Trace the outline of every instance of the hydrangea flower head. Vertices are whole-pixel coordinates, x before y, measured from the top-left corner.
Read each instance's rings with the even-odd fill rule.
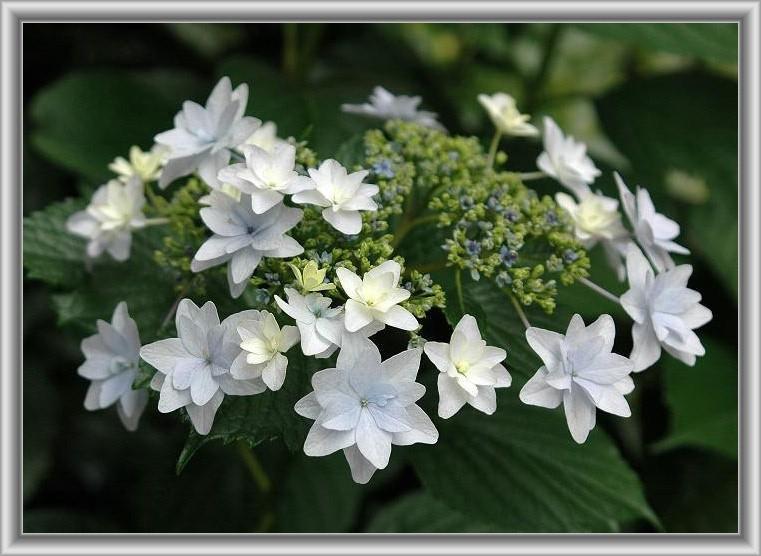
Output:
[[[493,414],[497,407],[496,393],[495,388],[510,387],[512,377],[501,363],[506,357],[506,351],[501,348],[487,346],[480,333],[475,318],[465,314],[454,328],[450,343],[426,342],[423,350],[440,372],[438,379],[439,400],[438,415],[446,419],[458,412],[466,403],[478,410],[489,415]]]
[[[585,248],[589,249],[601,241],[617,241],[625,238],[628,234],[621,221],[621,216],[618,210],[618,201],[600,194],[596,194],[589,192],[578,203],[570,195],[563,193],[557,193],[555,198],[558,205],[565,210],[573,222],[575,235]]]
[[[633,344],[632,358],[637,372],[652,366],[660,357],[661,349],[690,366],[694,365],[697,356],[703,356],[706,350],[693,330],[709,322],[713,313],[700,303],[701,293],[686,287],[692,271],[692,265],[680,265],[655,275],[648,261],[637,247],[632,245],[626,256],[627,273],[630,289],[620,297],[622,306],[634,321],[632,330]]]
[[[311,260],[307,262],[302,270],[291,263],[288,264],[292,271],[301,290],[308,293],[312,292],[332,290],[336,287],[333,283],[324,281],[327,273],[327,267],[320,269],[316,261]]]
[[[577,141],[571,136],[565,136],[562,131],[550,117],[544,117],[544,150],[537,159],[537,165],[540,170],[554,178],[571,191],[580,201],[591,192],[589,186],[601,173],[587,154],[585,144]]]
[[[516,101],[511,95],[504,93],[496,93],[492,95],[478,94],[478,101],[486,111],[494,126],[501,132],[507,135],[518,136],[537,136],[539,132],[536,127],[529,123],[530,116],[526,114],[521,114],[517,108]]]
[[[112,180],[98,188],[94,194],[86,210],[76,212],[69,217],[65,225],[69,232],[89,239],[86,250],[88,257],[94,258],[106,251],[117,261],[124,261],[129,258],[133,230],[140,229],[146,225],[146,219],[143,213],[145,202],[143,184],[138,177],[133,176],[125,184],[117,180]]]
[[[272,120],[264,123],[254,131],[252,135],[246,139],[243,145],[238,148],[241,152],[246,145],[252,145],[260,148],[269,153],[274,152],[275,148],[288,145],[288,141],[283,140],[277,136],[277,126]]]
[[[535,327],[526,329],[526,338],[530,346],[545,363],[524,386],[518,396],[526,404],[554,409],[563,403],[569,429],[574,440],[582,444],[596,423],[596,408],[623,417],[628,417],[632,414],[624,396],[635,388],[630,376],[634,366],[630,359],[611,352],[615,335],[615,325],[610,315],[603,315],[587,327],[579,315],[575,314],[570,321],[565,335]]]
[[[203,436],[210,432],[216,413],[226,395],[250,395],[263,392],[267,388],[261,377],[246,379],[237,379],[230,372],[230,368],[241,351],[238,327],[241,321],[259,318],[259,311],[245,311],[233,315],[220,322],[215,304],[209,300],[200,308],[188,299],[183,299],[178,306],[176,314],[176,325],[178,337],[160,340],[142,347],[140,357],[158,370],[151,382],[150,387],[160,393],[158,409],[161,413],[168,413],[184,407],[196,431]]]
[[[240,380],[260,378],[269,389],[275,391],[280,389],[285,379],[288,360],[283,354],[299,341],[299,330],[293,326],[280,327],[272,314],[266,311],[262,311],[256,316],[252,313],[246,318],[239,321],[237,329],[241,341],[239,345],[242,351],[233,362],[230,371],[233,377]]]
[[[325,456],[342,449],[349,464],[354,481],[363,484],[368,482],[376,470],[385,468],[389,462],[392,445],[408,445],[418,443],[435,444],[438,439],[438,432],[430,419],[416,403],[425,394],[425,387],[415,381],[419,367],[422,350],[418,348],[404,351],[382,362],[378,348],[369,340],[356,335],[343,343],[335,367],[316,372],[312,378],[313,391],[296,403],[295,410],[300,415],[315,420],[305,441],[304,452],[310,456]]]
[[[362,220],[360,211],[376,211],[378,207],[372,197],[378,193],[379,189],[377,185],[362,183],[369,173],[366,169],[349,174],[343,166],[335,160],[329,159],[323,162],[318,169],[309,168],[308,173],[313,183],[311,189],[303,190],[293,196],[293,201],[302,204],[311,204],[323,207],[322,216],[329,224],[342,233],[349,235],[359,234],[362,228]]]
[[[630,222],[637,241],[658,272],[674,267],[674,262],[669,253],[690,254],[689,250],[674,241],[680,233],[680,226],[674,221],[656,211],[649,193],[646,189],[637,187],[636,196],[630,191],[618,173],[614,174],[624,210]]]
[[[117,412],[125,428],[131,431],[136,431],[140,417],[146,406],[148,395],[145,390],[133,390],[132,385],[137,376],[141,348],[139,334],[135,321],[129,315],[126,302],[122,301],[116,306],[110,323],[101,320],[97,321],[98,333],[83,340],[80,346],[87,360],[78,368],[78,374],[91,381],[84,402],[85,409],[92,411],[109,407],[117,403]]]
[[[410,291],[399,286],[401,267],[396,261],[389,260],[371,269],[361,278],[346,268],[338,267],[336,273],[343,289],[349,298],[345,305],[345,323],[347,331],[356,332],[374,321],[405,330],[414,330],[418,328],[419,324],[413,315],[398,304],[411,297]]]
[[[301,220],[304,212],[299,209],[288,207],[281,203],[262,214],[256,214],[253,210],[250,196],[243,193],[238,201],[224,193],[214,191],[206,198],[210,206],[200,209],[201,218],[213,234],[199,249],[191,263],[191,270],[196,273],[221,264],[228,263],[228,283],[231,295],[236,298],[241,295],[254,271],[263,257],[292,257],[302,253],[303,249],[296,240],[284,234]]]
[[[378,85],[373,90],[368,102],[359,105],[351,104],[343,104],[341,108],[344,112],[363,115],[384,120],[396,119],[414,122],[423,126],[444,131],[443,127],[437,120],[437,114],[432,112],[419,110],[418,107],[422,99],[418,96],[395,95]]]
[[[295,320],[300,333],[302,352],[308,356],[314,355],[319,358],[329,357],[341,344],[342,334],[344,329],[343,316],[343,311],[341,307],[332,308],[330,298],[318,293],[310,293],[304,296],[292,288],[285,288],[288,303],[276,295],[275,300],[278,306],[288,315]]]
[[[119,180],[125,183],[134,175],[144,183],[146,183],[158,180],[161,174],[162,168],[168,154],[168,148],[157,144],[152,147],[150,151],[144,152],[137,146],[131,146],[129,153],[129,161],[123,157],[117,157],[113,162],[109,164],[108,168],[119,176]]]
[[[204,107],[192,101],[185,101],[181,111],[175,116],[173,129],[157,134],[153,140],[171,150],[158,185],[163,188],[176,179],[189,174],[197,170],[204,179],[208,176],[216,176],[218,169],[229,161],[230,149],[238,146],[251,136],[261,123],[257,118],[244,116],[248,100],[248,86],[242,83],[234,91],[229,77],[225,76],[216,84]]]
[[[274,148],[271,152],[252,145],[247,145],[242,148],[245,158],[245,163],[236,163],[221,169],[217,176],[219,182],[231,185],[250,196],[254,213],[261,214],[283,201],[285,195],[291,195],[314,187],[313,181],[304,176],[299,176],[294,169],[296,152],[294,145],[286,144]]]

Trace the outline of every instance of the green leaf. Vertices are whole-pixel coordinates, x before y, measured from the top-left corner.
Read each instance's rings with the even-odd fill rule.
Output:
[[[490,417],[468,408],[449,420],[437,423],[441,437],[435,447],[414,447],[412,461],[422,483],[431,494],[456,510],[476,520],[497,524],[504,532],[570,532],[615,530],[618,524],[643,518],[657,524],[657,519],[646,501],[638,478],[602,431],[594,430],[584,445],[578,445],[571,439],[561,411],[527,406],[519,401],[514,387],[498,393],[498,411]]]
[[[52,301],[61,325],[73,325],[84,331],[93,331],[97,318],[110,320],[114,307],[121,301],[126,301],[130,314],[137,324],[142,342],[147,343],[157,338],[166,316],[175,301],[174,279],[172,274],[165,269],[157,266],[153,258],[153,252],[159,245],[160,234],[154,230],[145,230],[134,234],[130,259],[122,263],[108,260],[101,261],[87,274],[73,291],[52,295]]]
[[[23,220],[23,263],[27,270],[27,277],[42,280],[52,285],[63,286],[73,286],[80,282],[85,274],[85,240],[67,232],[65,226],[66,219],[74,212],[85,207],[82,199],[68,199],[62,202],[53,204],[40,211],[34,212]]]
[[[299,450],[306,436],[308,421],[296,414],[293,408],[296,402],[309,392],[311,375],[320,368],[325,368],[329,366],[326,361],[307,358],[294,349],[287,356],[289,360],[286,379],[282,388],[275,392],[268,391],[252,396],[226,396],[216,416],[210,433],[205,436],[198,435],[192,429],[175,467],[179,475],[194,455],[202,446],[211,441],[220,440],[226,443],[241,440],[253,447],[264,441],[281,437],[291,451]]]
[[[643,49],[673,53],[723,63],[737,63],[738,41],[738,25],[733,23],[586,23],[577,25],[587,32],[603,37],[628,43]]]
[[[500,532],[498,527],[480,522],[460,512],[453,510],[423,491],[409,494],[393,502],[379,511],[367,527],[366,532],[375,533],[472,533],[485,532],[489,533]]]
[[[737,204],[738,192],[737,167],[737,82],[699,74],[676,74],[631,82],[598,100],[597,104],[603,128],[615,144],[632,161],[633,175],[624,177],[631,188],[639,184],[651,191],[659,211],[677,220],[682,226],[682,233],[678,239],[708,264],[732,294],[737,295],[738,252]],[[678,216],[681,209],[685,217]]]
[[[707,355],[698,359],[695,366],[691,368],[670,357],[663,357],[659,364],[665,372],[666,401],[672,413],[672,422],[668,436],[655,445],[660,451],[682,446],[696,446],[711,449],[731,458],[737,458],[738,434],[737,354],[715,341],[704,337],[703,341]]]
[[[302,454],[293,461],[289,468],[285,482],[279,493],[276,514],[276,529],[281,532],[316,533],[337,533],[350,531],[362,497],[363,487],[352,481],[348,465],[341,451],[326,457],[314,458]]]
[[[135,74],[112,71],[89,71],[70,74],[40,91],[31,102],[31,118],[35,126],[31,141],[37,149],[52,161],[99,183],[112,176],[107,166],[116,156],[125,155],[133,144],[146,149],[152,145],[155,134],[172,127],[172,119],[184,100],[191,98],[199,88],[196,82],[183,73],[166,71]]]

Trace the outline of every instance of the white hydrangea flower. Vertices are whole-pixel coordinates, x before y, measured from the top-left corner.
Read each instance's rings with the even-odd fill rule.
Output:
[[[563,193],[557,193],[555,198],[558,205],[567,212],[574,224],[575,237],[588,249],[592,247],[600,241],[610,241],[619,239],[626,236],[627,232],[622,223],[620,214],[618,210],[618,201],[600,194],[594,194],[590,192],[577,203],[570,195]]]
[[[121,301],[115,309],[110,324],[102,320],[97,321],[98,333],[84,339],[80,344],[86,360],[78,369],[78,374],[91,381],[84,402],[85,408],[90,411],[107,408],[116,403],[119,417],[126,429],[133,431],[137,429],[139,420],[145,408],[149,394],[144,390],[133,390],[132,386],[138,373],[139,355],[141,345],[136,323],[129,315],[126,302]]]
[[[228,283],[232,297],[237,298],[242,294],[249,280],[262,258],[267,257],[283,258],[296,256],[303,252],[303,247],[293,238],[284,234],[295,226],[303,217],[303,211],[280,204],[262,214],[255,214],[252,209],[250,196],[245,194],[238,200],[218,191],[213,191],[204,200],[210,205],[200,210],[201,217],[206,225],[214,234],[202,244],[191,263],[191,270],[196,273],[221,264],[228,263]]]
[[[143,228],[148,223],[143,212],[145,200],[142,182],[136,177],[132,177],[125,184],[117,180],[112,180],[98,188],[94,194],[86,210],[76,212],[69,217],[65,225],[69,232],[88,239],[86,251],[88,257],[94,258],[106,251],[117,261],[126,261],[129,257],[133,230]]]
[[[413,314],[398,304],[410,298],[410,292],[398,286],[400,279],[401,267],[396,261],[389,260],[371,269],[361,278],[356,274],[345,268],[341,267],[336,268],[336,273],[343,289],[349,298],[345,305],[345,327],[350,332],[355,332],[376,321],[387,325],[405,330],[415,330],[420,326]]]
[[[384,120],[396,119],[414,122],[423,126],[443,131],[444,127],[437,121],[437,113],[417,109],[422,99],[418,96],[395,95],[380,86],[376,86],[369,98],[369,102],[360,104],[343,104],[341,108],[344,112],[363,115]]]
[[[300,333],[302,352],[309,357],[313,355],[317,358],[326,358],[333,354],[342,344],[343,338],[347,335],[357,334],[367,338],[386,327],[382,322],[374,321],[356,332],[348,332],[345,327],[343,307],[330,307],[332,299],[317,293],[310,293],[304,296],[292,288],[285,288],[288,303],[275,294],[275,300],[278,306],[288,315],[295,320]]]
[[[218,170],[229,162],[230,149],[242,144],[261,124],[259,119],[244,116],[248,99],[248,85],[242,84],[233,90],[229,77],[224,76],[215,86],[204,107],[192,101],[185,101],[181,111],[175,116],[173,129],[157,134],[154,139],[158,143],[170,148],[170,155],[159,181],[159,186],[163,188],[176,179],[198,170],[202,178],[215,177]]]
[[[328,357],[341,345],[341,337],[344,327],[342,307],[331,308],[332,299],[316,292],[304,296],[292,288],[285,288],[288,303],[275,294],[275,300],[278,306],[288,315],[295,320],[300,333],[301,347],[304,355],[321,358]]]
[[[252,145],[247,145],[243,147],[245,163],[236,163],[221,169],[217,176],[219,182],[231,185],[250,196],[254,213],[261,214],[283,201],[285,195],[291,195],[314,187],[314,182],[306,176],[301,176],[294,170],[296,151],[295,146],[286,144],[275,148],[270,152]]]
[[[690,254],[689,250],[674,242],[680,232],[680,226],[674,221],[656,211],[649,193],[646,189],[637,186],[636,197],[630,191],[618,173],[614,173],[624,211],[631,224],[637,241],[658,272],[673,268],[675,264],[669,253]]]
[[[481,336],[475,317],[465,314],[454,328],[450,343],[435,342],[429,341],[424,344],[424,352],[440,372],[438,379],[439,402],[438,409],[439,417],[446,419],[454,415],[467,403],[479,411],[490,415],[494,413],[497,407],[496,393],[495,388],[510,387],[512,377],[501,363],[506,357],[506,351],[502,348],[487,346]]]
[[[179,337],[160,340],[142,347],[140,357],[158,370],[151,382],[151,388],[160,392],[158,410],[164,414],[184,407],[196,431],[203,436],[210,432],[216,413],[226,395],[252,395],[265,391],[266,387],[261,377],[250,379],[237,379],[229,372],[233,362],[240,353],[238,327],[241,321],[258,318],[259,311],[245,311],[230,316],[220,323],[215,303],[209,301],[200,308],[188,299],[183,299],[178,306],[176,314],[176,326]]]
[[[544,117],[544,150],[537,159],[537,165],[539,169],[559,182],[575,194],[578,199],[582,199],[591,192],[589,186],[601,173],[586,152],[586,144],[578,142],[571,136],[565,136],[552,118]]]
[[[646,369],[660,359],[661,349],[690,366],[694,365],[697,356],[703,356],[706,350],[693,330],[712,320],[712,312],[700,303],[701,293],[686,287],[692,271],[692,265],[681,265],[655,275],[650,265],[640,250],[632,245],[627,254],[626,260],[627,272],[630,288],[620,299],[622,306],[634,321],[632,330],[633,350],[630,357],[634,362],[636,372]]]
[[[129,153],[129,161],[123,157],[117,157],[113,162],[109,164],[108,168],[119,176],[119,180],[125,183],[134,175],[141,180],[141,182],[146,183],[158,180],[161,174],[163,164],[164,164],[168,155],[169,151],[166,147],[157,144],[152,147],[150,151],[144,152],[137,146],[131,146]]]
[[[285,326],[281,329],[273,315],[267,311],[262,311],[256,316],[252,315],[240,320],[237,329],[241,341],[239,345],[242,351],[233,362],[230,371],[233,377],[240,380],[260,378],[269,389],[273,391],[279,390],[284,383],[288,361],[284,354],[299,341],[299,330],[293,326]]]
[[[539,134],[538,129],[527,121],[531,118],[525,114],[521,114],[517,108],[515,99],[512,96],[505,93],[496,93],[492,95],[480,94],[477,96],[479,102],[486,111],[495,127],[503,134],[515,136],[534,136]]]
[[[632,414],[624,396],[635,389],[630,374],[634,369],[630,359],[611,352],[615,336],[615,325],[610,315],[604,314],[587,327],[579,315],[575,314],[570,321],[565,335],[535,327],[527,328],[526,338],[530,346],[542,360],[544,364],[520,391],[519,398],[526,404],[554,409],[563,403],[569,429],[574,440],[583,444],[596,422],[596,408],[623,417],[628,417]]]
[[[438,432],[430,419],[416,403],[425,394],[425,387],[415,381],[419,367],[422,350],[418,348],[402,352],[382,362],[380,352],[370,340],[353,335],[341,348],[335,368],[325,369],[314,374],[311,381],[314,390],[296,403],[295,410],[300,415],[315,420],[305,441],[304,452],[310,456],[325,456],[342,449],[349,464],[354,481],[363,484],[368,482],[376,470],[385,468],[389,461],[392,445],[409,445],[417,443],[435,444],[438,439]]]
[[[631,242],[628,232],[623,226],[617,200],[605,196],[600,193],[595,194],[590,191],[577,202],[570,195],[563,193],[557,193],[555,198],[558,205],[568,213],[574,225],[575,237],[588,249],[594,247],[598,242],[602,244],[608,263],[616,272],[619,280],[625,280],[625,266],[623,261],[627,247]]]
[[[302,204],[311,204],[326,208],[322,212],[323,218],[337,230],[348,235],[358,234],[362,228],[362,219],[359,211],[377,211],[377,205],[372,197],[379,193],[378,185],[361,183],[369,173],[366,169],[348,174],[345,168],[336,160],[328,159],[323,162],[318,169],[309,169],[308,172],[313,182],[312,188],[295,194],[292,198],[294,202]]]
[[[286,140],[282,139],[277,136],[277,127],[274,122],[269,121],[262,124],[238,149],[241,153],[246,145],[253,145],[271,153],[277,148],[289,144]]]

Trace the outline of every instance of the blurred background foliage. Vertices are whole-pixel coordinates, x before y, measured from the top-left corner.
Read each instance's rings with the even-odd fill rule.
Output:
[[[628,183],[648,186],[660,211],[679,221],[695,272],[691,283],[714,313],[714,320],[700,331],[708,352],[692,369],[664,356],[658,366],[637,377],[632,419],[599,419],[631,467],[641,476],[646,500],[658,519],[609,522],[610,531],[729,532],[737,529],[737,201],[737,26],[725,24],[410,24],[333,24],[25,24],[24,29],[24,215],[28,215],[59,199],[89,194],[110,175],[106,164],[135,144],[148,149],[155,133],[168,128],[183,99],[203,100],[221,74],[251,85],[249,113],[278,122],[279,134],[307,140],[321,157],[328,158],[351,136],[378,123],[340,113],[341,102],[362,102],[377,84],[399,94],[419,94],[452,133],[475,134],[487,142],[491,129],[475,95],[505,90],[516,97],[523,112],[554,117],[565,131],[586,142],[603,175],[594,186],[615,197],[611,170],[619,169]],[[109,316],[113,307],[91,307],[92,314],[65,317],[67,299],[27,277],[24,283],[24,528],[26,532],[376,531],[387,532],[497,531],[506,529],[450,506],[430,495],[448,489],[425,469],[448,464],[430,452],[415,461],[427,491],[402,455],[365,487],[353,485],[340,455],[319,459],[290,456],[280,440],[256,447],[263,471],[238,445],[209,445],[177,477],[174,466],[187,434],[184,423],[148,409],[137,434],[125,433],[113,412],[89,413],[81,407],[87,383],[75,374],[82,357],[77,346],[84,332],[76,319]],[[541,146],[537,140],[512,140],[503,144],[511,170],[532,171]],[[590,316],[618,309],[578,286],[566,294]],[[480,442],[503,443],[502,457],[512,457],[509,403],[497,415],[495,433]],[[465,419],[441,436],[457,450],[475,449]],[[592,278],[615,292],[624,291],[601,260],[595,260]],[[554,193],[560,187],[547,179],[532,183],[540,193]],[[504,508],[515,529],[521,530],[521,508]],[[587,453],[591,467],[607,456],[592,444]],[[73,262],[70,274],[58,277],[62,283],[76,281],[83,269]],[[559,527],[548,517],[547,530]]]

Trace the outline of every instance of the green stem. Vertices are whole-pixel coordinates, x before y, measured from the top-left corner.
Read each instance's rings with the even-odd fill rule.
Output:
[[[512,294],[508,295],[523,325],[527,329],[531,327],[531,326],[523,309],[520,305],[516,297]]]
[[[487,168],[491,169],[493,167],[496,156],[497,149],[502,135],[502,131],[498,127],[495,131],[490,147],[487,160]]]
[[[249,471],[257,486],[260,491],[265,494],[270,492],[271,488],[271,482],[266,472],[256,456],[254,451],[243,441],[239,441],[237,445],[239,453],[243,462]]]
[[[600,295],[608,299],[617,304],[620,304],[620,300],[617,296],[605,289],[592,282],[586,278],[580,277],[578,281]]]
[[[464,297],[462,287],[462,281],[461,274],[462,272],[459,268],[455,273],[455,287],[459,305],[460,311],[463,315],[466,313],[464,301]]]
[[[527,181],[539,179],[546,177],[545,173],[541,171],[534,172],[530,172],[520,173],[518,175],[522,181]]]
[[[157,217],[159,218],[154,218],[146,219],[144,223],[146,227],[147,226],[160,225],[167,224],[170,222],[169,218],[163,217]]]

